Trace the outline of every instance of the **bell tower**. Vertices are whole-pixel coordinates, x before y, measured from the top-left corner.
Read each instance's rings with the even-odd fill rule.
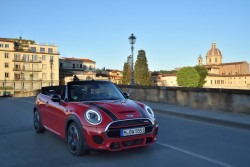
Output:
[[[203,59],[201,55],[199,55],[198,60],[198,65],[201,66],[203,65]]]

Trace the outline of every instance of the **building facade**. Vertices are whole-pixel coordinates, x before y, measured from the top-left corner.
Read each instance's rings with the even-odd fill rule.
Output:
[[[216,47],[216,43],[214,42],[213,41],[211,49],[207,51],[206,58],[206,62],[204,65],[203,60],[203,59],[201,55],[199,55],[198,60],[198,65],[203,65],[207,68],[208,72],[208,74],[206,78],[206,82],[203,87],[208,88],[213,88],[234,89],[250,89],[250,74],[249,63],[245,61],[237,62],[223,63],[223,56],[220,50]],[[158,79],[155,83],[160,86],[178,86],[176,74],[166,75],[163,74],[161,75],[158,74],[153,77]]]
[[[59,69],[60,83],[61,85],[65,85],[68,82],[73,80],[73,76],[75,75],[81,80],[87,80],[94,79],[96,75],[96,62],[92,60],[84,58],[65,58],[65,57],[59,59]]]
[[[34,90],[40,89],[42,86],[57,85],[59,84],[59,56],[58,47],[53,44],[39,44],[32,40],[28,40],[20,38],[0,38],[0,88],[1,95],[3,92],[1,89],[5,91],[8,89],[12,94],[15,92]]]

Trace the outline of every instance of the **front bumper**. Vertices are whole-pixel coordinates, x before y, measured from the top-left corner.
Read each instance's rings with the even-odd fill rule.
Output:
[[[158,129],[158,125],[153,125],[153,129],[150,133],[137,135],[131,136],[122,137],[110,138],[108,137],[104,127],[83,127],[85,136],[88,146],[92,149],[98,149],[103,150],[116,151],[137,147],[145,146],[149,145],[154,144],[157,138]]]

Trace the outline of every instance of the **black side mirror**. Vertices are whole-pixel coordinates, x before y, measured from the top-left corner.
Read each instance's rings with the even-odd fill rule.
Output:
[[[123,92],[123,96],[127,99],[129,98],[129,93]]]
[[[53,94],[51,97],[51,100],[54,102],[60,102],[61,100],[61,96],[57,94]]]

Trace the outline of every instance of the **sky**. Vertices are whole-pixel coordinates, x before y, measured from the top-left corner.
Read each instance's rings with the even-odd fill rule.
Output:
[[[132,33],[137,37],[134,47],[134,61],[137,58],[138,50],[145,50],[150,71],[164,70],[172,70],[178,67],[197,65],[199,55],[203,55],[203,64],[207,52],[211,47],[213,41],[215,41],[223,56],[223,63],[243,61],[250,62],[250,0],[69,0],[0,0],[0,4],[1,8],[0,13],[1,18],[0,25],[0,37],[5,38],[19,38],[35,40],[38,43],[46,43],[57,44],[61,57],[87,58],[96,61],[96,68],[116,69],[122,70],[123,66],[131,52],[131,46],[128,39]]]

